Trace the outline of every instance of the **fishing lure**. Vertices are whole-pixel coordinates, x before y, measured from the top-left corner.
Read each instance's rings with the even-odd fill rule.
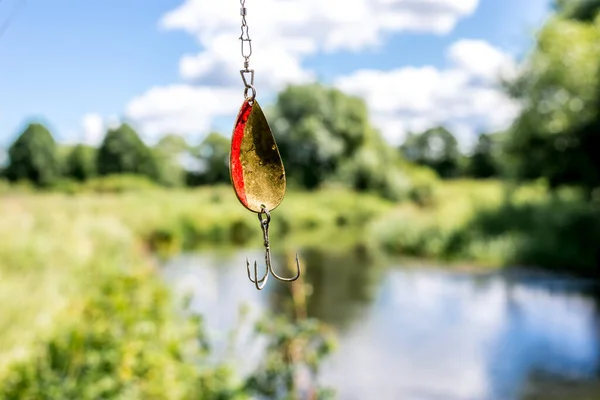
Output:
[[[252,46],[246,19],[247,11],[245,4],[246,0],[240,0],[240,13],[242,17],[241,36],[241,52],[244,59],[244,68],[240,72],[244,85],[244,99],[236,120],[232,136],[230,158],[230,176],[233,188],[238,199],[245,208],[257,214],[262,228],[265,252],[266,273],[259,280],[257,262],[254,262],[254,274],[251,273],[250,262],[246,259],[248,277],[255,285],[258,290],[263,290],[270,274],[279,281],[290,282],[297,280],[300,275],[300,265],[296,254],[296,275],[290,278],[282,277],[276,274],[272,266],[269,236],[269,225],[271,218],[270,212],[282,202],[286,189],[286,178],[283,163],[276,143],[266,118],[259,104],[256,100],[256,90],[254,86],[254,70],[249,68],[249,60],[252,53]]]

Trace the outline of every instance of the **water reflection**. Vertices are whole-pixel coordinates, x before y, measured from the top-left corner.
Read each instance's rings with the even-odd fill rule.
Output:
[[[525,392],[544,392],[543,381],[564,379],[583,385],[595,382],[599,367],[598,311],[595,299],[580,282],[544,276],[494,274],[482,275],[452,273],[430,268],[404,268],[388,265],[385,269],[361,253],[325,254],[316,250],[302,252],[306,280],[312,285],[313,293],[308,305],[310,315],[320,318],[339,329],[340,349],[327,363],[322,376],[324,383],[338,388],[339,399],[506,400],[523,398]],[[165,270],[167,278],[176,285],[184,284],[194,292],[193,309],[206,315],[209,325],[222,333],[235,324],[238,303],[248,302],[258,311],[268,308],[281,311],[289,294],[286,284],[271,282],[264,293],[256,291],[245,275],[245,254],[188,256],[173,260]],[[600,397],[600,393],[591,388],[585,395]],[[258,252],[248,257],[261,257]]]
[[[361,312],[365,311],[366,306],[374,301],[384,270],[373,258],[357,249],[344,253],[327,253],[314,249],[307,249],[302,254],[302,263],[305,267],[303,277],[310,286],[311,295],[307,302],[307,309],[309,316],[317,318],[340,329],[345,329],[355,321],[361,318]],[[285,312],[287,300],[290,298],[289,285],[279,285],[273,285],[270,300],[271,308],[279,312]]]

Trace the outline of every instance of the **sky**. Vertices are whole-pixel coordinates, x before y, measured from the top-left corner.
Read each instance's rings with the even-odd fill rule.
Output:
[[[213,129],[228,136],[243,98],[243,86],[239,72],[243,65],[239,41],[241,17],[239,0],[0,0],[0,29],[10,17],[10,23],[0,38],[0,147],[7,147],[30,121],[46,123],[58,142],[100,144],[106,130],[123,121],[131,123],[150,144],[166,133],[179,133],[195,144]],[[531,46],[533,34],[547,16],[550,0],[246,0],[253,53],[249,63],[256,73],[257,100],[266,107],[286,85],[318,81],[366,99],[372,122],[392,144],[400,144],[408,132],[420,131],[442,124],[450,128],[464,145],[472,142],[478,133],[505,129],[518,111],[518,105],[504,94],[498,83],[498,77],[510,77]]]

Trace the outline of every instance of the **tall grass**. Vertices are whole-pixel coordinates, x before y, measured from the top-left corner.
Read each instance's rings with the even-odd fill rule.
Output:
[[[30,344],[39,337],[51,334],[55,317],[72,304],[70,300],[81,295],[98,276],[109,270],[125,268],[139,260],[135,250],[133,233],[117,217],[108,215],[94,216],[76,206],[66,207],[59,199],[63,196],[51,195],[40,197],[30,197],[12,196],[3,198],[0,203],[0,302],[2,306],[0,314],[0,369],[15,358],[26,356]]]

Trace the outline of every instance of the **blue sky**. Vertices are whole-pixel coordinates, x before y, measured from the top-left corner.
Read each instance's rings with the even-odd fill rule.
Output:
[[[0,146],[7,146],[32,118],[45,122],[59,141],[73,141],[83,136],[82,117],[94,115],[105,120],[124,116],[135,98],[141,101],[151,88],[182,87],[213,87],[209,73],[203,79],[183,76],[179,65],[182,56],[206,52],[208,37],[200,27],[195,31],[173,22],[168,30],[160,26],[165,14],[181,7],[184,0],[83,0],[25,0],[24,5],[0,41]],[[441,71],[452,67],[448,57],[448,48],[462,39],[478,39],[517,58],[531,45],[531,34],[547,14],[548,0],[480,0],[473,14],[457,17],[456,25],[448,33],[393,31],[382,32],[379,45],[365,46],[358,50],[336,49],[326,51],[322,49],[296,57],[303,70],[310,71],[320,80],[333,84],[361,70],[388,72],[408,67],[423,68],[429,66]],[[193,120],[179,126],[174,117],[159,126],[174,131],[180,129],[192,139],[197,139],[209,129],[228,130],[230,122],[228,111],[218,110],[204,115],[196,131],[193,127]],[[129,118],[140,116],[140,130],[152,130],[147,122],[156,120],[147,109],[136,113],[135,109],[129,108]],[[11,8],[24,0],[0,0],[0,24],[9,16]],[[261,26],[257,21],[253,26],[253,0],[248,1],[250,27],[260,33]],[[275,45],[254,40],[255,52],[266,51]],[[215,6],[211,1],[195,2],[199,13]],[[240,57],[237,36],[230,36],[235,57]],[[373,106],[374,114],[391,123],[391,113],[384,115]],[[153,103],[152,110],[164,119],[166,112]],[[231,9],[237,12],[239,5],[235,0],[218,0],[235,2]],[[193,104],[185,104],[186,111],[193,113]],[[364,88],[355,88],[357,93],[366,93]],[[276,44],[285,45],[285,40],[277,40]],[[232,58],[228,53],[220,58]]]

